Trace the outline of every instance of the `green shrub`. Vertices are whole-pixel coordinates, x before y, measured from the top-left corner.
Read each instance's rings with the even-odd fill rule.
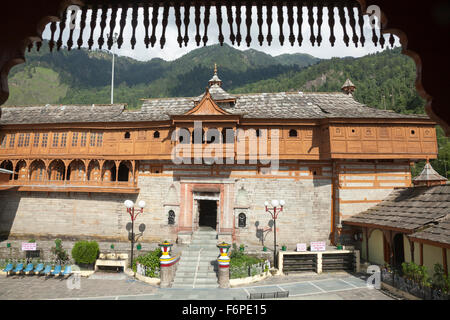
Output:
[[[448,293],[450,288],[450,281],[448,277],[446,275],[443,266],[438,263],[434,265],[434,274],[432,280],[432,285],[434,288],[442,290],[444,293]]]
[[[60,239],[56,239],[55,242],[55,247],[53,247],[51,248],[51,252],[56,256],[56,260],[60,262],[61,264],[67,262],[69,259],[69,255],[68,255],[66,250],[64,250],[62,244],[62,240]]]
[[[72,256],[76,263],[79,264],[93,264],[97,258],[99,254],[99,246],[97,242],[95,241],[77,241],[72,249]]]
[[[161,248],[157,248],[156,250],[148,252],[147,254],[143,255],[140,256],[133,260],[133,263],[132,268],[135,273],[137,269],[136,264],[136,262],[146,267],[146,274],[144,274],[148,277],[155,277],[153,278],[159,277],[160,264],[160,260],[159,260],[162,254]]]

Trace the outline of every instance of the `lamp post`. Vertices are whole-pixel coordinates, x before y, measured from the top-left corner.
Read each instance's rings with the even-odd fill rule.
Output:
[[[139,214],[142,213],[144,208],[146,204],[145,201],[142,200],[138,202],[139,209],[135,211],[134,205],[133,201],[129,200],[125,200],[124,204],[127,209],[127,213],[128,212],[131,218],[132,225],[131,228],[131,254],[130,267],[132,268],[133,257],[134,241],[134,222]]]
[[[279,213],[283,211],[283,208],[285,204],[285,200],[273,200],[271,201],[272,211],[268,208],[270,202],[266,201],[265,204],[265,210],[271,214],[274,224],[274,266],[278,267],[276,259],[276,246],[277,248],[276,241],[276,220],[278,216]]]
[[[114,100],[114,66],[115,62],[114,47],[112,49],[111,51],[113,55],[112,60],[112,70],[111,87],[111,104],[113,104]],[[113,44],[113,45],[114,46],[115,43],[117,43],[118,37],[118,33],[114,33],[113,38],[112,36]],[[110,35],[108,33],[107,35],[108,39]]]

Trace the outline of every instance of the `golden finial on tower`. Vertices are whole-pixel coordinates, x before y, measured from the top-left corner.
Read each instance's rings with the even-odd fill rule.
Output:
[[[217,75],[217,65],[215,62],[214,67],[214,75]]]

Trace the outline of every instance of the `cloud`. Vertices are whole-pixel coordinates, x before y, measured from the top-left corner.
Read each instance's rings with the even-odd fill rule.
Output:
[[[246,14],[244,6],[241,15],[242,19],[241,28],[242,41],[240,46],[231,44],[229,26],[227,20],[226,10],[222,7],[222,27],[225,43],[239,50],[245,50],[251,48],[274,56],[286,53],[290,54],[297,53],[306,53],[323,59],[348,56],[359,57],[382,50],[379,45],[375,47],[371,40],[372,36],[372,31],[369,25],[369,19],[365,15],[364,33],[366,40],[364,48],[359,42],[357,49],[352,42],[352,31],[347,14],[346,29],[350,39],[350,44],[347,48],[343,41],[343,30],[336,10],[334,31],[336,42],[333,48],[329,42],[330,30],[328,24],[328,13],[327,8],[323,8],[323,23],[321,29],[321,33],[323,40],[321,46],[312,46],[309,40],[311,34],[308,19],[307,10],[303,9],[303,22],[302,27],[303,43],[299,47],[296,41],[292,47],[288,40],[289,34],[289,28],[287,20],[287,8],[283,9],[284,22],[283,29],[285,40],[283,47],[278,41],[279,33],[279,28],[277,20],[277,8],[273,7],[273,15],[272,32],[273,40],[270,47],[265,40],[261,47],[258,42],[258,30],[256,6],[252,11],[252,24],[250,32],[252,39],[251,46],[247,47],[245,40],[247,29],[245,24]],[[189,44],[180,48],[177,41],[178,31],[175,23],[174,8],[170,8],[168,23],[165,34],[166,40],[164,49],[160,49],[160,40],[162,33],[162,22],[163,8],[159,8],[157,29],[155,34],[157,39],[154,47],[146,48],[144,41],[145,33],[143,8],[138,9],[138,24],[136,30],[136,45],[133,51],[130,41],[132,36],[132,22],[131,8],[127,13],[127,22],[124,31],[124,42],[120,50],[114,46],[114,52],[119,55],[133,58],[137,60],[145,61],[155,58],[161,58],[165,60],[174,60],[191,51],[198,48],[194,40],[196,29],[194,21],[194,8],[190,9]],[[210,23],[208,29],[208,45],[218,44],[219,29],[217,24],[215,7],[211,7],[210,14]],[[83,37],[84,43],[83,47],[87,47],[87,42],[90,36],[91,11],[88,11]],[[94,31],[94,49],[98,48],[97,41],[100,35],[100,20],[101,14],[99,10],[97,18],[97,26]],[[111,14],[109,9],[104,33],[105,43],[102,49],[107,49],[106,41],[107,35],[110,31],[109,25]],[[75,44],[80,32],[80,13],[76,20],[73,39]],[[296,21],[298,9],[294,8],[294,22],[293,33],[297,39],[298,27]],[[266,9],[263,8],[264,23],[262,27],[264,38],[266,38],[268,28],[265,22]],[[318,31],[317,20],[317,8],[314,8],[314,32],[316,36]],[[115,32],[119,32],[120,25],[121,9],[118,9]],[[201,7],[202,22],[200,26],[200,36],[203,37],[204,31],[203,19],[205,7]],[[46,39],[50,39],[51,34],[48,24],[42,36]],[[67,41],[69,34],[68,27],[63,32],[63,41]],[[150,22],[149,35],[151,35],[152,8],[150,8],[149,16]],[[234,21],[233,28],[235,35],[237,30],[236,21]],[[184,8],[181,7],[181,21],[184,17]],[[181,35],[184,36],[184,25],[182,22]],[[55,33],[55,38],[59,37],[59,27]],[[399,45],[398,37],[395,37],[395,46]],[[357,24],[356,31],[359,38],[359,28]],[[199,45],[203,47],[203,42]]]

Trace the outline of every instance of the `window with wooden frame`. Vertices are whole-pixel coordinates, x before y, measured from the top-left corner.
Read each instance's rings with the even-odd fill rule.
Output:
[[[78,132],[73,132],[72,135],[72,147],[76,147],[78,143]]]
[[[95,147],[96,143],[95,145],[96,141],[96,134],[95,132],[91,132],[90,135],[90,147]]]
[[[7,136],[8,135],[2,135],[0,139],[1,143],[0,141],[0,148],[6,148]]]
[[[318,176],[322,175],[322,168],[320,167],[309,167],[310,175],[314,176]]]
[[[41,133],[36,133],[34,134],[33,147],[37,148],[39,146],[40,134]]]
[[[298,137],[298,133],[297,130],[293,129],[290,129],[289,132],[289,136],[290,138],[294,138]]]
[[[160,132],[159,131],[155,131],[153,134],[153,138],[155,139],[159,139],[160,137]]]
[[[24,141],[24,133],[20,133],[19,135],[18,142],[18,147],[23,147]]]
[[[85,147],[86,146],[87,138],[87,132],[83,132],[81,135],[80,144],[81,147]]]
[[[66,147],[67,138],[67,134],[65,131],[63,134],[62,132],[61,138],[61,142],[60,147]]]
[[[41,147],[45,148],[46,146],[47,148],[48,138],[48,133],[43,133]]]
[[[25,134],[24,147],[28,147],[30,142],[30,133],[27,133]]]
[[[103,133],[97,133],[97,147],[101,147],[102,145],[103,137]]]
[[[10,134],[9,145],[10,148],[13,148],[15,145],[15,134],[13,133],[14,134]]]
[[[59,141],[59,133],[53,133],[53,138],[52,147],[58,147]]]

